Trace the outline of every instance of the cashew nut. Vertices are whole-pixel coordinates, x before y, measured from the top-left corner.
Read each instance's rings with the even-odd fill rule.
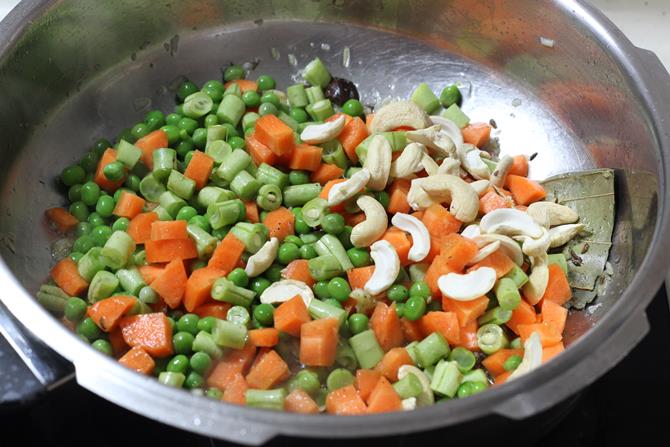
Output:
[[[522,376],[541,366],[543,354],[543,349],[540,335],[534,330],[524,344],[524,353],[522,361],[514,371],[510,375],[507,380],[512,380]]]
[[[470,301],[480,297],[492,290],[497,279],[496,271],[492,268],[488,267],[482,267],[465,274],[448,273],[439,277],[438,286],[443,295],[458,301]]]
[[[530,304],[534,305],[537,304],[545,293],[549,278],[548,263],[548,255],[545,253],[540,256],[530,258],[532,270],[527,283],[522,287],[523,294]]]
[[[386,138],[382,135],[375,135],[369,143],[367,156],[363,167],[368,170],[370,174],[370,178],[366,186],[375,191],[380,191],[384,190],[388,181],[392,160],[392,147]]]
[[[370,178],[370,173],[365,167],[352,175],[348,180],[334,185],[329,192],[328,197],[328,206],[332,206],[337,205],[352,197],[361,191],[367,184]]]
[[[350,238],[353,245],[357,247],[365,247],[369,246],[383,235],[387,228],[388,223],[388,219],[386,211],[382,205],[376,200],[369,196],[365,195],[357,198],[357,204],[365,214],[366,219],[362,222],[353,227]]]
[[[300,136],[302,141],[309,144],[318,144],[333,140],[340,134],[345,124],[345,119],[344,115],[340,115],[335,120],[321,124],[314,124],[306,126]]]
[[[546,253],[550,246],[551,240],[549,232],[544,227],[540,227],[542,231],[542,235],[538,238],[534,238],[524,235],[518,235],[514,236],[514,239],[522,242],[522,249],[523,253],[530,257],[537,257],[544,253]]]
[[[572,209],[566,206],[547,201],[540,202],[535,202],[528,207],[527,212],[538,224],[547,227],[558,225],[569,224],[576,222],[579,218],[578,214]]]
[[[550,247],[552,248],[559,247],[565,244],[574,237],[581,231],[585,228],[584,224],[579,223],[577,224],[572,224],[562,225],[552,228],[548,232],[548,236],[550,240]]]
[[[506,155],[501,158],[496,167],[496,168],[490,177],[491,185],[498,187],[502,187],[509,172],[512,167],[513,163],[513,158],[508,155]]]
[[[392,224],[402,230],[411,234],[412,238],[412,246],[409,252],[408,257],[409,261],[418,262],[424,259],[429,253],[431,246],[431,240],[429,232],[423,222],[415,217],[404,213],[396,213],[392,219]]]
[[[391,286],[399,274],[400,268],[400,260],[393,246],[387,240],[380,240],[372,244],[370,254],[375,265],[375,269],[372,275],[365,285],[364,290],[371,295],[377,295],[383,292]]]
[[[472,225],[468,225],[461,233],[461,236],[465,237],[469,239],[474,239],[479,236],[480,236],[481,232],[478,224],[470,224]]]
[[[254,277],[259,275],[269,268],[271,266],[277,255],[279,244],[279,240],[275,237],[273,237],[263,245],[260,250],[251,256],[249,258],[245,267],[245,271],[249,277]]]
[[[404,379],[407,375],[411,374],[415,375],[421,384],[422,388],[422,392],[416,397],[416,405],[420,407],[434,404],[434,395],[430,387],[430,380],[424,372],[415,366],[411,365],[402,365],[398,370],[398,379],[400,380]]]
[[[286,279],[274,283],[264,290],[260,297],[260,302],[263,303],[270,304],[284,302],[289,300],[299,294],[308,308],[314,297],[312,290],[308,285],[301,281]]]
[[[429,126],[431,123],[430,119],[423,109],[411,101],[396,101],[388,104],[380,108],[376,113],[371,126],[371,133],[379,133],[392,130],[401,127],[409,127],[415,129],[422,129]]]
[[[391,165],[390,172],[390,176],[394,178],[407,178],[412,177],[414,173],[421,171],[423,169],[422,160],[426,154],[425,146],[419,143],[411,143],[405,147],[401,154]]]
[[[490,181],[488,180],[478,180],[471,183],[470,184],[473,189],[477,192],[478,196],[482,196],[487,192],[489,187],[490,187]]]
[[[466,223],[474,221],[478,215],[479,209],[479,197],[473,188],[467,183],[459,177],[445,174],[436,175],[412,180],[410,190],[408,193],[408,203],[415,209],[423,209],[427,208],[434,203],[450,202],[450,211],[456,219]]]
[[[464,142],[461,129],[452,121],[450,119],[440,116],[430,116],[431,123],[441,126],[441,131],[445,133],[453,142],[457,149],[464,144]]]
[[[428,174],[429,175],[434,175],[438,173],[439,173],[439,167],[438,165],[432,157],[426,153],[423,157],[421,161],[421,164],[424,169]]]
[[[477,263],[481,261],[492,254],[499,249],[501,245],[500,241],[494,241],[490,243],[484,243],[480,248],[479,246],[480,240],[475,239],[475,243],[477,241],[479,249],[477,255],[466,265],[472,265]]]
[[[415,409],[416,409],[417,403],[417,399],[414,397],[411,397],[401,400],[401,407],[403,411],[411,411]]]
[[[436,174],[445,174],[457,176],[460,176],[460,163],[458,160],[450,158],[445,158],[442,162],[437,170]],[[431,174],[429,171],[429,175],[435,175]]]
[[[438,155],[444,157],[456,158],[456,147],[453,141],[446,133],[442,132],[440,125],[433,125],[433,126],[423,129],[406,132],[406,138],[411,141],[422,143],[427,147],[432,150]]]
[[[517,265],[522,266],[524,258],[522,250],[518,243],[511,238],[507,236],[493,233],[495,234],[482,234],[475,238],[478,243],[482,242],[491,243],[494,241],[498,241],[501,243],[500,247],[508,257],[510,257]]]
[[[463,144],[458,147],[458,153],[461,164],[466,171],[476,180],[489,179],[490,173],[488,168],[479,155],[481,151],[475,146],[471,144]]]
[[[483,233],[496,233],[511,236],[523,234],[533,238],[539,238],[542,234],[542,228],[534,222],[532,218],[527,213],[511,208],[501,208],[492,211],[483,216],[480,223],[480,227]]]

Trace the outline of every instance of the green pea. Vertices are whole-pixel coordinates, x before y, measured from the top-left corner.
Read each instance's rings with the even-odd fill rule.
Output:
[[[258,88],[262,91],[274,89],[276,85],[275,79],[268,75],[263,75],[259,76],[256,82],[257,82]]]
[[[92,347],[100,352],[109,356],[113,356],[113,352],[111,344],[107,340],[103,339],[97,339],[92,343]]]
[[[162,111],[158,110],[153,110],[146,113],[144,121],[151,130],[153,131],[157,129],[162,126],[165,122],[165,116]]]
[[[281,272],[283,268],[282,266],[277,264],[273,264],[269,269],[265,271],[264,276],[271,282],[276,282],[280,280],[281,280]]]
[[[216,89],[221,91],[225,91],[225,89],[224,84],[220,81],[216,79],[215,79],[207,81],[203,86],[202,89],[209,88]]]
[[[328,281],[319,281],[314,284],[313,289],[314,292],[317,298],[322,299],[322,300],[327,299],[331,297],[330,292],[328,286]]]
[[[261,104],[269,103],[273,105],[277,108],[281,105],[279,99],[276,94],[275,94],[271,92],[265,92],[260,98]]]
[[[71,186],[75,184],[82,183],[84,182],[86,175],[85,171],[81,166],[77,165],[72,165],[63,169],[61,173],[61,181],[67,186]]]
[[[343,308],[341,303],[337,300],[333,298],[329,298],[325,300],[324,301],[324,302],[330,305],[338,308],[341,309]]]
[[[176,321],[170,316],[168,316],[167,319],[170,325],[172,330],[174,331],[176,327]],[[175,317],[176,319],[176,314]]]
[[[104,219],[99,213],[95,212],[91,212],[93,213],[90,213],[87,219],[87,220],[92,226],[94,228],[98,226],[106,224],[105,223]]]
[[[184,220],[188,222],[189,221],[194,217],[198,215],[198,213],[196,209],[190,206],[185,206],[180,209],[177,214],[176,219],[177,220]]]
[[[307,122],[309,118],[307,113],[304,109],[300,108],[291,108],[289,112],[289,116],[299,123],[303,123]]]
[[[277,115],[278,111],[277,107],[273,104],[269,102],[265,102],[260,105],[259,108],[258,112],[260,116],[271,115]]]
[[[244,139],[238,136],[235,136],[228,138],[227,142],[234,150],[237,149],[243,149],[246,147],[246,143]]]
[[[512,355],[504,362],[503,367],[506,371],[512,371],[516,369],[522,361],[522,357],[518,355]]]
[[[342,107],[342,111],[346,114],[350,116],[359,116],[363,115],[364,111],[363,106],[359,100],[355,99],[349,99],[344,103]]]
[[[96,204],[96,211],[100,216],[105,217],[109,217],[112,215],[115,205],[114,199],[110,196],[106,195],[101,195],[98,200]]]
[[[165,119],[166,125],[175,126],[177,126],[179,122],[183,117],[181,115],[174,113],[172,113],[167,115]]]
[[[456,85],[452,84],[445,87],[442,91],[440,95],[440,101],[442,105],[446,108],[451,106],[451,105],[460,103],[461,99],[461,94],[459,89]]]
[[[312,259],[318,256],[318,254],[313,244],[307,244],[300,247],[300,257],[303,259]]]
[[[90,317],[86,317],[78,324],[76,330],[77,334],[84,337],[90,342],[100,337],[102,333],[98,327],[95,323]]]
[[[128,218],[124,217],[120,217],[113,223],[112,227],[112,231],[127,231],[129,223],[130,222]]]
[[[93,151],[88,151],[82,158],[78,164],[83,168],[86,173],[92,173],[96,170],[99,159],[98,154]]]
[[[311,233],[312,229],[305,223],[304,219],[301,214],[298,218],[298,215],[295,220],[294,226],[295,230],[298,234],[306,234]]]
[[[83,235],[76,239],[73,245],[73,251],[84,253],[88,252],[92,248],[96,245],[94,239],[89,235]]]
[[[234,80],[244,79],[245,75],[244,69],[239,65],[231,65],[223,70],[224,79],[226,82]]]
[[[189,80],[186,80],[179,85],[177,92],[177,97],[183,102],[185,98],[192,94],[197,92],[199,90],[197,85]]]
[[[289,264],[290,262],[299,258],[300,254],[299,248],[296,244],[288,242],[290,243],[283,243],[279,248],[278,255],[277,257],[279,262],[285,265]]]
[[[167,371],[170,372],[186,374],[190,364],[188,357],[182,354],[174,356],[167,364]]]
[[[104,245],[112,234],[112,230],[109,226],[103,225],[95,226],[91,232],[90,236],[93,240],[96,246],[104,246]]]
[[[249,288],[259,296],[271,285],[270,281],[265,278],[261,277],[253,278],[250,283]]]
[[[200,319],[197,314],[188,313],[180,317],[176,324],[177,330],[181,332],[187,332],[196,335],[198,331],[198,323]]]
[[[400,284],[395,284],[389,288],[387,292],[387,296],[389,300],[399,302],[403,302],[407,299],[409,295],[408,291],[406,287]]]
[[[76,184],[71,186],[68,190],[68,199],[72,202],[80,201],[81,199],[81,190],[83,185],[79,184]]]
[[[92,149],[99,157],[103,154],[105,150],[112,147],[112,143],[107,140],[108,139],[102,138],[96,141],[93,145]]]
[[[211,387],[206,390],[205,395],[207,397],[216,400],[221,400],[223,395],[222,391],[220,389],[213,387]]]
[[[206,116],[204,120],[204,124],[205,128],[209,128],[210,127],[218,124],[218,118],[216,114],[210,114]]]
[[[390,201],[390,195],[385,191],[381,191],[376,193],[374,195],[376,199],[385,209],[388,208]]]
[[[347,254],[354,267],[362,267],[367,266],[371,264],[370,255],[366,249],[353,247],[347,250]]]
[[[310,394],[318,392],[321,387],[318,375],[316,372],[308,370],[300,370],[295,376],[291,383],[293,389],[297,388],[302,390]]]
[[[256,306],[253,311],[253,315],[254,319],[264,326],[268,327],[274,325],[274,307],[269,304],[264,303]]]
[[[149,304],[158,302],[159,298],[158,294],[149,286],[145,286],[140,289],[138,296],[140,301]]]
[[[414,282],[410,288],[409,293],[410,297],[416,296],[424,298],[430,297],[432,293],[428,284],[424,281],[418,281]]]
[[[219,240],[223,240],[223,239],[227,234],[229,230],[229,227],[223,227],[221,228],[215,229],[211,231],[212,236],[213,236]]]
[[[203,148],[206,146],[207,142],[207,129],[203,127],[199,127],[201,128],[196,128],[194,132],[193,133],[192,140],[195,147]]]
[[[348,299],[351,292],[351,288],[348,282],[343,278],[339,277],[335,277],[330,280],[328,284],[328,291],[330,296],[340,302],[344,302]]]
[[[369,326],[369,318],[365,314],[359,313],[354,313],[349,317],[348,321],[350,330],[354,335],[358,334],[367,330]]]
[[[161,130],[165,132],[167,136],[169,145],[172,146],[178,142],[180,138],[180,128],[175,125],[169,124],[162,127],[161,126]]]
[[[138,192],[139,191],[139,187],[141,180],[138,176],[134,174],[129,174],[131,175],[128,175],[124,183],[125,186],[134,192]]]
[[[244,269],[238,267],[231,271],[226,277],[236,285],[240,287],[247,287],[249,282],[249,278],[247,274]]]
[[[131,133],[136,140],[137,140],[147,135],[151,130],[147,124],[143,122],[142,123],[138,123],[131,129]]]
[[[189,354],[192,349],[192,344],[194,340],[194,336],[188,332],[177,332],[173,337],[173,343],[174,351],[179,354]]]
[[[85,221],[81,222],[79,222],[75,228],[75,236],[79,237],[80,236],[90,233],[93,227],[89,222]]]
[[[117,135],[116,140],[117,145],[121,140],[124,140],[133,144],[136,140],[132,133],[130,128],[125,128]]]
[[[345,223],[344,217],[338,213],[331,213],[324,216],[323,217],[320,222],[321,226],[326,233],[334,235],[338,235],[344,231]]]
[[[351,226],[347,225],[346,224],[343,231],[338,236],[338,238],[342,244],[344,248],[348,250],[349,249],[353,247],[353,245],[351,241],[351,233],[353,228]]]
[[[289,235],[284,238],[283,242],[286,243],[292,243],[300,247],[304,244],[303,243],[302,239],[300,239],[300,237],[293,235]]]
[[[197,327],[198,331],[202,331],[206,332],[211,333],[216,325],[216,323],[217,319],[215,317],[211,316],[207,316],[202,318],[197,322]]]
[[[83,299],[76,297],[72,297],[67,300],[64,309],[64,314],[67,319],[73,322],[77,322],[81,320],[85,315],[87,310],[87,303]]]
[[[261,103],[261,98],[259,94],[255,91],[247,91],[242,95],[242,99],[246,106],[250,108],[254,107],[258,107]]]
[[[76,263],[78,263],[83,256],[83,253],[74,251],[69,254],[69,258]]]
[[[426,303],[424,297],[413,295],[406,301],[403,312],[404,317],[411,321],[415,321],[422,317],[426,310]]]
[[[299,185],[306,184],[310,182],[310,178],[309,174],[305,171],[298,171],[294,170],[289,173],[289,183],[292,185]]]
[[[203,87],[202,91],[212,99],[213,103],[217,103],[221,101],[224,95],[224,90],[219,89],[217,88],[207,87]],[[219,106],[215,107],[213,105],[212,110],[216,110]]]
[[[405,305],[405,303],[401,302],[396,302],[395,305],[396,315],[397,313],[398,318],[400,318],[404,317]]]
[[[108,164],[103,168],[103,173],[106,178],[111,181],[118,181],[122,179],[124,175],[124,166],[121,162],[115,161]]]
[[[197,215],[195,215],[188,220],[188,224],[191,224],[196,225],[202,229],[210,233],[211,229],[209,222],[205,216]],[[179,213],[176,215],[179,216]]]
[[[190,365],[191,369],[199,374],[204,375],[208,371],[211,366],[212,362],[210,357],[207,353],[203,352],[196,352],[191,356],[190,361]]]
[[[87,206],[82,201],[78,201],[71,204],[69,208],[69,212],[80,221],[84,221],[88,218],[89,212]]]
[[[184,130],[189,134],[187,135],[192,135],[198,127],[198,122],[192,118],[184,117],[178,122],[177,126],[178,128]]]

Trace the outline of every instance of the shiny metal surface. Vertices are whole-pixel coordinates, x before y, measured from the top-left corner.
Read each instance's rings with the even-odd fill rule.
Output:
[[[205,0],[159,3],[142,0],[106,0],[25,1],[0,26],[0,87],[5,95],[0,107],[0,215],[0,299],[34,333],[75,365],[79,383],[104,397],[134,411],[188,430],[255,445],[279,434],[337,437],[383,435],[452,425],[493,413],[516,420],[546,409],[592,382],[623,357],[648,330],[644,311],[665,275],[664,258],[669,249],[667,180],[670,167],[670,78],[654,55],[635,48],[599,13],[580,1],[466,1],[225,1]],[[78,159],[97,137],[112,137],[141,118],[149,108],[171,109],[175,87],[182,75],[199,82],[219,76],[219,67],[233,61],[257,64],[253,74],[270,73],[283,86],[295,79],[299,68],[318,54],[337,75],[356,81],[366,103],[374,104],[388,97],[406,97],[415,84],[426,81],[436,90],[451,81],[463,84],[465,111],[475,120],[495,119],[500,153],[538,153],[530,172],[535,179],[566,171],[597,167],[618,167],[617,222],[611,260],[615,274],[596,303],[585,311],[571,313],[568,324],[570,349],[532,375],[474,397],[410,413],[346,418],[281,414],[222,404],[167,387],[125,369],[86,346],[36,303],[32,297],[51,266],[49,245],[55,241],[42,218],[42,209],[64,202],[54,177],[63,167]],[[553,49],[540,44],[540,36],[555,39]],[[343,64],[344,48],[350,48],[350,63]]]

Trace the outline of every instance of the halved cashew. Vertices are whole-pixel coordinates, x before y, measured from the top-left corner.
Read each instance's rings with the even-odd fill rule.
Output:
[[[431,123],[430,119],[423,109],[411,101],[396,101],[388,104],[380,108],[375,114],[371,127],[371,133],[378,133],[392,130],[401,127],[409,127],[415,129],[422,129],[429,126]]]
[[[476,180],[489,179],[490,173],[488,168],[479,155],[481,151],[475,146],[471,144],[463,144],[458,147],[458,153],[461,164],[466,171]]]
[[[434,404],[434,394],[430,387],[430,380],[424,372],[415,366],[411,365],[402,365],[398,370],[397,374],[400,381],[410,374],[414,374],[421,384],[422,388],[422,392],[416,397],[416,405],[420,407]]]
[[[487,267],[482,267],[465,274],[448,273],[439,277],[438,286],[442,294],[454,300],[461,301],[470,301],[482,296],[492,290],[497,279],[496,272],[493,268]]]
[[[476,263],[481,261],[499,249],[501,245],[501,242],[496,240],[490,243],[486,243],[480,247],[477,254],[467,265],[472,265]]]
[[[421,164],[423,168],[428,174],[429,175],[434,175],[438,173],[439,173],[439,167],[438,165],[432,157],[426,153],[423,157],[421,161]]]
[[[559,247],[565,244],[570,240],[576,236],[581,231],[585,228],[584,224],[579,223],[577,224],[572,224],[562,225],[552,228],[548,230],[548,234],[550,241],[550,247],[552,248]]]
[[[329,192],[328,197],[328,206],[333,206],[341,203],[359,193],[367,184],[370,178],[370,173],[365,167],[352,175],[348,180],[334,185]]]
[[[453,141],[446,133],[442,132],[440,125],[434,125],[427,128],[406,132],[406,137],[408,140],[421,143],[433,151],[438,155],[444,157],[456,158],[456,147]]]
[[[518,243],[511,238],[507,236],[493,233],[495,234],[482,234],[475,238],[476,240],[491,243],[498,240],[501,244],[500,248],[504,251],[506,255],[512,259],[516,264],[520,266],[523,264],[524,258],[522,250]]]
[[[490,177],[491,185],[498,187],[503,187],[506,178],[513,164],[513,159],[510,155],[506,155],[501,158],[496,167],[496,168]]]
[[[368,148],[367,156],[363,167],[368,170],[370,174],[370,178],[366,186],[375,191],[380,191],[384,190],[388,181],[392,160],[392,147],[386,138],[382,135],[375,135],[370,142]]]
[[[411,143],[405,147],[401,154],[391,165],[390,172],[390,176],[394,178],[405,178],[412,177],[414,173],[418,172],[424,169],[422,162],[423,159],[426,154],[426,150],[425,146],[419,143]]]
[[[403,411],[411,411],[415,409],[416,409],[417,403],[417,399],[414,397],[408,397],[410,398],[406,398],[401,401],[401,407]]]
[[[481,235],[481,232],[478,224],[472,224],[468,226],[461,232],[461,236],[471,239],[475,239],[477,237]]]
[[[458,160],[450,158],[445,158],[442,162],[437,170],[436,174],[445,174],[457,176],[460,176],[460,163]],[[429,175],[435,175],[430,173],[429,173]]]
[[[575,223],[579,218],[578,214],[572,209],[566,206],[555,203],[553,202],[544,201],[540,202],[535,202],[528,207],[527,212],[538,224],[548,228],[551,226]]]
[[[377,295],[388,289],[393,283],[399,274],[400,268],[400,261],[397,253],[392,245],[387,240],[380,240],[372,244],[370,254],[375,266],[374,272],[364,286],[364,290],[371,295]]]
[[[533,220],[527,213],[511,208],[500,208],[488,213],[481,219],[480,226],[483,233],[496,233],[510,236],[524,234],[533,238],[539,238],[542,234],[542,228],[537,224]]]
[[[289,300],[297,295],[300,295],[303,301],[308,308],[314,297],[312,290],[308,285],[301,281],[286,279],[274,283],[264,290],[260,297],[260,302],[268,304],[279,303],[284,302]]]
[[[470,182],[471,187],[475,190],[480,197],[486,193],[487,192],[490,185],[490,181],[488,180],[478,180],[471,183]]]
[[[404,213],[396,213],[392,219],[392,224],[402,230],[411,234],[412,238],[412,247],[411,247],[408,255],[408,259],[414,262],[418,262],[424,259],[429,253],[431,246],[431,240],[429,232],[423,222],[415,217]]]
[[[340,134],[344,127],[345,123],[345,119],[344,115],[340,115],[339,117],[332,121],[321,124],[315,124],[306,126],[300,136],[300,138],[303,142],[311,144],[318,144],[333,140]]]
[[[531,264],[531,273],[529,276],[528,282],[522,287],[523,294],[530,304],[536,305],[545,293],[549,278],[548,263],[548,256],[546,253],[540,256],[530,258]]]
[[[275,237],[273,237],[263,245],[260,250],[251,256],[249,258],[245,267],[246,274],[250,277],[258,276],[270,267],[275,259],[276,258],[279,246],[279,240]]]
[[[357,204],[365,214],[366,219],[353,227],[350,238],[353,245],[357,247],[365,247],[369,246],[383,235],[387,228],[388,224],[388,219],[386,211],[380,203],[372,197],[364,195],[357,199]]]
[[[473,188],[466,182],[459,177],[445,174],[436,175],[412,180],[410,190],[408,193],[408,203],[415,209],[423,209],[427,208],[434,203],[450,202],[450,212],[459,220],[466,223],[474,221],[478,215],[479,207],[479,197]]]
[[[457,149],[464,144],[464,142],[461,130],[455,123],[447,118],[440,116],[430,116],[430,120],[435,124],[441,126],[441,131],[445,133],[453,142]]]
[[[518,235],[514,236],[514,239],[522,242],[522,249],[523,253],[530,257],[535,257],[539,256],[543,253],[546,253],[550,246],[551,240],[549,232],[543,227],[541,227],[542,235],[538,238],[534,238],[524,235]]]
[[[507,380],[512,380],[522,376],[541,366],[543,354],[543,349],[540,335],[534,330],[524,344],[524,353],[522,361],[514,371],[510,375]]]

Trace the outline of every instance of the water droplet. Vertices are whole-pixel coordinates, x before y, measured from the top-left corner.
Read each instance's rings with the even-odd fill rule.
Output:
[[[513,99],[512,104],[513,107],[518,107],[522,105],[522,100],[518,98],[514,98],[516,99]]]
[[[325,51],[330,51],[331,48],[329,44],[327,43],[321,43],[320,48]]]
[[[288,61],[289,65],[293,66],[297,66],[298,62],[296,57],[293,53],[289,53],[288,56]]]
[[[193,419],[193,424],[196,426],[200,426],[201,424],[201,419],[197,416],[196,415]]]

